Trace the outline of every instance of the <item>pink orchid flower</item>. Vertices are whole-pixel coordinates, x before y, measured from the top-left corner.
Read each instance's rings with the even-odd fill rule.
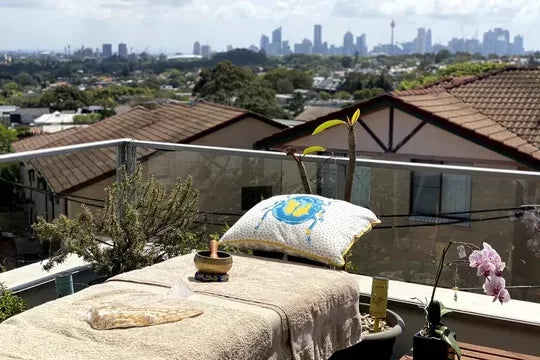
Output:
[[[505,285],[505,279],[501,277],[493,277],[489,278],[486,278],[483,288],[485,293],[490,296],[493,296],[495,301],[499,298],[499,294],[505,290],[506,292]]]
[[[474,250],[469,257],[470,267],[476,268],[482,264],[486,259],[486,257],[484,253],[483,252],[478,250]]]
[[[483,250],[481,251],[493,264],[497,264],[501,262],[501,259],[499,255],[488,243],[484,242],[483,245]]]
[[[493,264],[493,263],[486,259],[486,260],[477,266],[477,275],[487,277],[494,274],[497,269],[496,265]]]
[[[496,299],[494,299],[494,301],[498,299],[500,302],[502,304],[507,302],[510,301],[510,296],[508,291],[506,290],[508,289],[503,289],[501,290],[500,290],[498,295]]]

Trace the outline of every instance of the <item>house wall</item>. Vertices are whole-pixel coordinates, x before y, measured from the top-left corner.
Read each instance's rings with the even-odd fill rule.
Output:
[[[253,149],[253,145],[256,141],[280,131],[282,129],[254,118],[248,117],[221,129],[213,132],[192,142],[190,144],[222,147],[226,147],[248,149]]]
[[[510,167],[517,168],[517,163],[510,159],[467,140],[438,128],[432,124],[427,124],[393,155],[385,152],[361,125],[356,125],[356,137],[357,151],[373,157],[383,156],[387,158],[396,158],[401,160],[416,159],[436,159],[472,163],[481,163],[486,165],[506,168]],[[340,151],[345,153],[347,149],[346,133],[343,127],[337,126],[315,136],[307,135],[285,143],[278,148],[291,146],[304,147],[315,145],[320,145],[332,151]],[[389,120],[390,112],[387,108],[361,117],[367,126],[374,132],[384,145],[388,147],[389,131]],[[396,147],[421,121],[405,112],[394,109],[393,146]]]

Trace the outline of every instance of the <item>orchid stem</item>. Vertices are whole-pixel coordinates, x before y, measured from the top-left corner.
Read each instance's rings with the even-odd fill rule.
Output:
[[[449,241],[448,245],[443,249],[436,276],[434,283],[433,291],[431,297],[430,304],[433,302],[435,294],[440,278],[444,264],[445,257],[450,247],[453,243],[452,241]]]

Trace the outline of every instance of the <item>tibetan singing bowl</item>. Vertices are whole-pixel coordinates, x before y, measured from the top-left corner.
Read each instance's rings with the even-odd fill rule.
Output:
[[[211,251],[200,251],[195,254],[194,261],[197,270],[203,273],[210,274],[225,274],[231,269],[233,262],[232,256],[225,252],[217,251],[217,258],[210,257]]]

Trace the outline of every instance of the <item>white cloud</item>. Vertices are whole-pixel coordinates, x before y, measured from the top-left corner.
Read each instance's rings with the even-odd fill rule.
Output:
[[[373,17],[422,17],[434,19],[452,19],[456,20],[471,19],[485,19],[503,21],[510,19],[514,21],[521,19],[531,20],[540,16],[540,4],[538,0],[533,1],[529,0],[365,0],[361,2],[354,0],[335,0],[332,15],[340,17],[356,17],[360,16]]]

